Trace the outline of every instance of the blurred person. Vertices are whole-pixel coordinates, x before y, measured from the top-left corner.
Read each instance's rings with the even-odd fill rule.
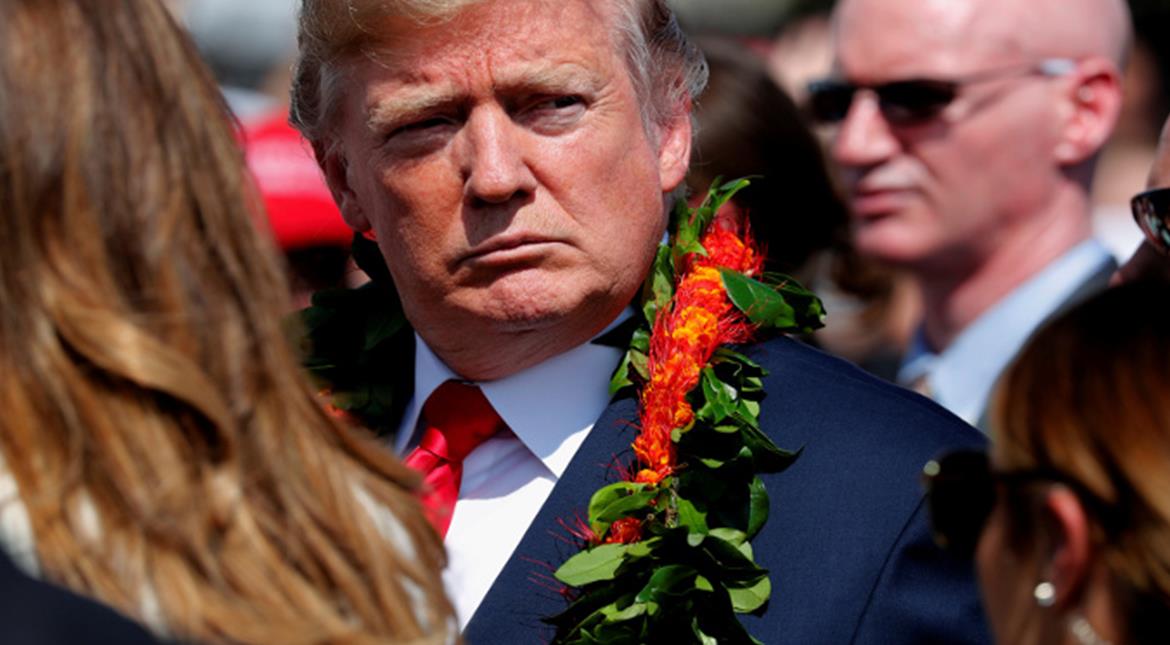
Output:
[[[811,339],[818,345],[857,363],[871,372],[892,380],[908,333],[905,312],[918,313],[904,304],[905,296],[913,297],[915,292],[899,289],[888,271],[858,257],[848,238],[848,214],[844,200],[830,174],[822,147],[792,99],[771,79],[763,62],[737,40],[709,36],[697,39],[709,66],[709,84],[696,103],[695,149],[686,183],[695,202],[717,178],[755,176],[751,185],[736,194],[729,206],[748,214],[754,235],[761,240],[767,253],[766,270],[789,274],[814,287],[827,302],[830,314],[825,327],[816,331]]]
[[[831,72],[833,52],[830,15],[832,7],[826,3],[824,6],[810,6],[789,16],[778,30],[768,50],[766,59],[768,70],[772,77],[803,110],[807,106],[808,83]]]
[[[183,22],[218,82],[234,114],[245,123],[265,115],[285,102],[287,95],[289,63],[296,46],[296,0],[189,0],[177,9]]]
[[[1145,238],[1135,253],[1118,271],[1113,278],[1115,283],[1129,282],[1145,278],[1168,280],[1170,276],[1170,117],[1163,126],[1153,163],[1149,172],[1146,191],[1134,197],[1132,201],[1133,215]]]
[[[398,383],[387,405],[401,408],[376,416],[375,425],[411,462],[439,464],[429,474],[454,471],[434,509],[451,558],[446,578],[469,642],[507,643],[541,639],[541,619],[566,610],[564,596],[540,585],[577,543],[556,538],[596,491],[613,481],[616,455],[629,455],[638,403],[627,391],[612,399],[608,387],[631,335],[612,344],[645,282],[690,159],[692,102],[706,80],[703,61],[661,0],[524,0],[357,2],[305,1],[292,118],[312,144],[346,222],[379,248],[385,274],[359,293],[401,303],[402,318],[390,326],[415,364],[381,362],[378,375]],[[786,337],[740,348],[769,371],[761,385],[775,393],[760,401],[761,432],[804,450],[788,470],[758,476],[776,501],[749,546],[776,581],[777,596],[755,616],[699,613],[669,627],[688,634],[733,623],[769,642],[935,643],[987,641],[971,573],[931,545],[915,477],[925,457],[947,445],[979,446],[984,438],[934,404]],[[472,432],[450,429],[448,411],[473,407]],[[354,311],[334,310],[334,319],[355,318],[354,330],[381,329]],[[714,529],[732,526],[705,502]],[[453,435],[461,446],[456,457],[443,449]],[[361,333],[334,339],[361,346]]]
[[[927,467],[935,527],[942,542],[958,552],[975,555],[987,610],[997,642],[1025,645],[1072,644],[1154,645],[1170,642],[1170,406],[1170,334],[1170,285],[1139,281],[1106,291],[1079,305],[1038,332],[1004,374],[992,412],[993,447],[990,459],[983,453],[952,453]]]
[[[311,149],[300,133],[289,125],[287,109],[279,109],[243,124],[240,135],[243,142],[246,162],[263,202],[269,228],[285,257],[292,296],[292,306],[298,310],[308,306],[313,292],[352,285],[352,281],[361,278],[360,271],[350,263],[350,249],[353,233],[345,224],[316,163]]]
[[[1115,131],[1102,151],[1092,187],[1094,235],[1104,243],[1119,261],[1131,257],[1142,240],[1142,232],[1133,226],[1129,199],[1143,186],[1155,153],[1159,130],[1167,113],[1165,91],[1162,86],[1162,77],[1152,45],[1138,32],[1124,71],[1122,110]]]
[[[99,599],[178,640],[243,643],[444,642],[452,638],[450,612],[438,578],[443,552],[412,494],[418,478],[377,445],[336,423],[319,403],[283,333],[287,293],[271,246],[253,228],[260,214],[222,98],[186,38],[157,0],[0,0],[0,247],[0,363],[6,376],[0,388],[0,489],[0,541],[27,570]]]
[[[849,220],[844,202],[830,178],[822,149],[788,95],[770,79],[762,62],[748,49],[730,39],[708,37],[697,39],[709,66],[709,83],[696,102],[696,133],[691,165],[686,181],[690,194],[701,196],[716,178],[759,176],[732,198],[732,204],[749,216],[753,232],[767,247],[767,270],[788,273],[808,281],[813,257],[845,239]]]
[[[837,124],[830,153],[843,170],[852,205],[854,244],[862,255],[911,272],[923,297],[923,320],[899,371],[898,381],[930,396],[968,422],[982,425],[988,394],[999,374],[1031,332],[1049,315],[1104,287],[1116,264],[1106,248],[1091,237],[1089,188],[1097,154],[1113,129],[1120,107],[1120,70],[1129,39],[1127,7],[1121,0],[1048,0],[1024,4],[1009,0],[842,0],[834,13],[835,77],[814,84],[810,105],[821,121]]]

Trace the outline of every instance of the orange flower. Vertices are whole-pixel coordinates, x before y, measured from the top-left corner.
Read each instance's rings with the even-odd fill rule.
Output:
[[[647,365],[650,377],[641,394],[640,432],[632,447],[642,467],[634,477],[637,482],[656,484],[673,473],[676,466],[676,456],[672,433],[675,429],[686,430],[694,420],[694,412],[686,397],[699,383],[702,368],[707,365],[716,349],[723,344],[744,341],[751,328],[728,298],[720,274],[721,267],[751,275],[759,272],[763,262],[746,232],[732,219],[721,217],[711,224],[701,242],[708,256],[691,255],[671,303],[660,311],[654,325]]]

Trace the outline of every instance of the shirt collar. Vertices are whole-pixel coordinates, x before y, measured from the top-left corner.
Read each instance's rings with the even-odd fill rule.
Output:
[[[561,476],[589,430],[611,400],[608,388],[611,374],[625,351],[621,349],[588,342],[506,378],[478,383],[486,397],[518,439],[557,477]],[[395,441],[395,448],[401,456],[414,444],[422,405],[434,390],[447,379],[461,380],[416,333],[414,396],[407,407]],[[603,335],[632,315],[634,311],[627,309],[597,336]]]
[[[932,398],[969,423],[976,423],[986,405],[997,378],[1035,330],[1090,277],[1112,258],[1101,242],[1091,238],[1071,249],[1002,299],[959,334],[949,347],[940,353],[930,349],[920,326],[898,373],[898,383],[911,383],[925,374]]]

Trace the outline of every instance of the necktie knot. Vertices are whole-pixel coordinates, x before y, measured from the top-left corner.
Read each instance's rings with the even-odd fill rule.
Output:
[[[478,387],[450,380],[440,385],[431,395],[424,404],[422,415],[427,428],[421,443],[431,443],[426,435],[432,435],[433,445],[425,446],[437,455],[452,462],[461,462],[477,447],[504,427],[504,423]]]
[[[434,524],[441,534],[445,535],[457,499],[462,476],[463,461],[477,446],[507,427],[478,387],[448,380],[441,385],[428,398],[421,411],[424,430],[417,448],[405,458],[405,463],[425,475],[422,500]]]

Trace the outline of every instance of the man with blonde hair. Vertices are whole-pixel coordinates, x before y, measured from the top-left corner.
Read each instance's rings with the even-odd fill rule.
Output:
[[[311,143],[346,222],[364,239],[374,239],[385,266],[373,270],[388,299],[399,299],[408,324],[403,353],[390,356],[380,370],[400,371],[384,430],[399,452],[428,473],[429,495],[455,491],[454,514],[434,517],[451,557],[445,579],[470,642],[507,643],[541,639],[541,619],[564,610],[564,599],[548,587],[551,571],[573,553],[558,536],[613,473],[603,465],[629,449],[637,403],[621,396],[611,402],[607,386],[623,352],[610,346],[649,272],[675,195],[687,171],[691,142],[691,106],[705,80],[705,65],[662,0],[516,0],[380,2],[305,0],[301,18],[301,53],[293,93],[293,119]],[[947,447],[981,445],[981,437],[928,401],[872,379],[850,366],[783,337],[744,349],[770,372],[760,412],[764,430],[781,445],[804,450],[789,470],[760,477],[776,500],[767,523],[751,544],[776,585],[771,604],[741,621],[765,642],[981,642],[987,640],[969,567],[947,558],[930,542],[917,478],[923,462]],[[430,439],[455,411],[475,408],[479,417],[500,416],[473,433],[485,442],[438,455]],[[693,616],[695,634],[726,617]],[[444,468],[456,472],[454,488],[430,476]]]
[[[1103,245],[1091,238],[1089,191],[1097,154],[1113,130],[1121,102],[1120,73],[1129,38],[1129,18],[1124,0],[947,0],[842,0],[834,13],[835,71],[832,78],[812,84],[811,106],[821,122],[836,124],[831,153],[843,170],[852,205],[855,247],[864,255],[907,271],[917,280],[925,313],[897,380],[927,394],[969,423],[982,423],[993,383],[1033,330],[1052,314],[1104,287],[1116,264]]]

